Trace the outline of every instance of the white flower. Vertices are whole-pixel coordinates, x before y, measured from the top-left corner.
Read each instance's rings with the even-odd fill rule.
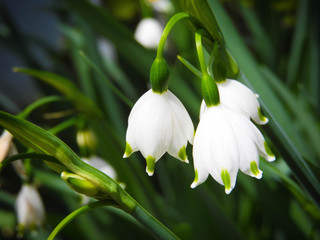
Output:
[[[169,0],[147,0],[151,5],[153,9],[159,12],[165,13],[169,13],[173,12],[174,8],[174,7],[171,1]]]
[[[135,31],[134,36],[137,41],[142,45],[147,48],[157,49],[155,48],[157,48],[162,34],[163,28],[159,21],[153,18],[143,18],[138,24]]]
[[[93,156],[88,159],[86,158],[82,158],[83,161],[95,168],[99,170],[107,175],[111,178],[115,180],[117,179],[117,174],[114,168],[107,162],[103,159],[97,156]]]
[[[251,118],[255,123],[260,124],[266,124],[269,120],[264,116],[263,116],[261,112],[259,103],[257,99],[258,95],[254,94],[251,89],[250,89],[241,83],[235,80],[228,79],[225,81],[217,84],[219,92],[220,100],[222,104],[226,105],[233,110],[238,112],[249,118]],[[203,100],[201,105],[200,116],[201,117],[203,113],[207,108]]]
[[[11,147],[13,143],[12,144],[13,135],[6,130],[4,130],[0,137],[0,163],[5,159],[10,152]]]
[[[116,62],[118,57],[117,58],[117,54],[116,49],[113,43],[107,39],[101,37],[100,39],[99,37],[97,43],[98,49],[103,59],[109,59],[114,62]]]
[[[41,199],[40,195],[37,190],[35,186],[28,184],[24,184],[21,189],[18,195],[16,202],[16,206],[17,218],[19,226],[23,228],[24,229],[32,229],[36,227],[40,227],[43,223],[45,218],[45,213],[44,206]]]
[[[217,106],[213,106],[206,109],[201,118],[195,135],[193,151],[195,174],[195,179],[191,186],[193,188],[204,182],[210,174],[216,181],[225,186],[225,191],[228,195],[231,192],[235,185],[238,169],[249,175],[260,179],[262,176],[262,172],[259,168],[259,155],[269,161],[275,160],[275,157],[268,147],[262,135],[255,125],[247,118],[241,114],[235,112],[227,106],[222,103]]]
[[[186,154],[186,147],[188,140],[192,145],[194,134],[194,128],[191,119],[183,105],[177,97],[168,90],[161,94],[155,93],[150,89],[137,101],[130,114],[128,122],[128,127],[126,135],[126,149],[124,157],[128,157],[133,152],[140,150],[142,154],[146,159],[147,163],[147,168],[146,170],[149,176],[153,175],[154,167],[154,163],[159,160],[166,151],[173,156],[184,162],[188,162]]]

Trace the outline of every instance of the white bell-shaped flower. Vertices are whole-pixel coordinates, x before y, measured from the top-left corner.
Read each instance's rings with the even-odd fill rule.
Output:
[[[174,7],[171,1],[169,0],[147,0],[148,3],[151,4],[152,8],[157,11],[159,12],[166,13],[170,13],[174,11]]]
[[[45,217],[45,211],[43,203],[39,194],[35,186],[28,184],[24,184],[21,189],[16,200],[16,208],[18,224],[20,229],[33,229],[36,227],[40,227],[44,223]]]
[[[180,160],[185,162],[189,162],[186,155],[186,147],[188,140],[192,145],[194,134],[194,129],[192,121],[185,108],[178,98],[168,90],[160,94],[153,92],[151,89],[141,97],[134,106],[129,116],[127,133],[126,134],[126,148],[124,157],[128,157],[132,153],[139,150],[146,159],[147,163],[147,168],[146,170],[149,176],[153,175],[155,162],[159,160],[166,151],[171,155]]]
[[[138,24],[135,31],[134,36],[137,41],[143,46],[147,48],[155,49],[157,48],[164,28],[163,27],[159,21],[153,18],[143,18]]]
[[[11,147],[13,143],[12,144],[13,135],[6,130],[4,130],[0,137],[0,163],[5,159],[10,152]]]
[[[275,160],[275,156],[271,152],[262,135],[255,125],[245,116],[236,112],[221,102],[218,106],[213,106],[208,108],[203,112],[195,135],[193,151],[195,174],[195,179],[191,186],[193,188],[204,182],[207,178],[209,174],[219,183],[225,186],[225,191],[228,195],[235,186],[238,169],[249,175],[260,179],[262,176],[262,172],[259,168],[259,155],[269,161]]]
[[[263,116],[261,112],[260,107],[258,100],[258,95],[253,93],[253,91],[241,83],[235,80],[229,79],[225,81],[217,83],[218,88],[220,97],[220,102],[233,110],[238,112],[249,118],[251,118],[255,123],[260,124],[266,124],[269,120],[264,116]],[[207,109],[207,108],[203,100],[202,102],[200,113],[200,119],[204,111]]]
[[[97,156],[92,156],[89,158],[81,158],[81,160],[82,160],[93,167],[99,170],[107,175],[111,178],[115,180],[117,179],[117,175],[116,171],[108,162],[101,158]]]

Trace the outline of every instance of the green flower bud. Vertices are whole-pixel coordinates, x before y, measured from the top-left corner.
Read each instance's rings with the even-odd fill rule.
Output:
[[[207,74],[202,75],[201,84],[202,94],[204,99],[207,106],[208,107],[215,106],[219,105],[220,102],[219,97],[219,92],[216,84],[213,78]]]
[[[85,178],[82,177],[76,174],[64,171],[61,174],[61,178],[67,183],[69,187],[79,193],[84,194],[88,196],[94,197],[95,196],[99,193],[99,190],[97,186]]]
[[[168,87],[169,81],[169,69],[167,63],[164,58],[160,57],[157,57],[154,61],[151,68],[150,73],[150,80],[153,92],[157,93],[161,93],[160,94],[166,91]]]

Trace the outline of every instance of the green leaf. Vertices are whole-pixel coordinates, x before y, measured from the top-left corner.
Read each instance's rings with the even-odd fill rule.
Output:
[[[19,68],[15,67],[12,71],[24,73],[28,75],[32,76],[41,80],[55,88],[73,102],[79,110],[84,112],[90,114],[101,117],[102,115],[101,111],[97,107],[92,100],[87,97],[81,92],[78,89],[71,81],[56,74],[44,71],[30,69],[24,68]]]
[[[288,85],[292,86],[295,82],[297,80],[298,72],[300,68],[302,57],[301,59],[303,48],[303,44],[306,39],[306,31],[308,24],[307,19],[308,13],[308,9],[309,1],[307,0],[303,0],[305,1],[300,1],[298,14],[296,23],[297,23],[293,38],[293,40],[291,48],[291,52],[289,58],[287,77],[287,81]]]

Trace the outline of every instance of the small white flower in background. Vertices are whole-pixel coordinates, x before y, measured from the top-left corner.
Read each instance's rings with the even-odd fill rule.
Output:
[[[264,116],[263,116],[260,110],[260,106],[257,97],[257,95],[252,92],[253,91],[241,83],[235,80],[228,79],[225,81],[217,83],[221,103],[227,106],[233,110],[238,112],[242,114],[250,119],[251,118],[255,123],[260,124],[266,124],[269,120]],[[207,108],[203,100],[202,102],[200,113],[200,119],[204,111],[207,109]]]
[[[103,159],[97,156],[93,156],[89,158],[81,158],[82,160],[91,166],[99,170],[107,175],[111,178],[115,180],[117,179],[117,174],[114,168],[107,162]]]
[[[159,12],[166,13],[168,14],[173,12],[174,11],[174,7],[171,1],[169,0],[146,0],[152,7],[154,10]]]
[[[0,137],[0,163],[10,154],[10,150],[13,144],[12,142],[13,136],[11,133],[6,130],[4,130]]]
[[[137,41],[142,45],[147,48],[155,49],[157,48],[162,34],[163,28],[159,21],[153,18],[143,18],[138,24],[135,31],[134,36]]]
[[[41,227],[44,222],[45,218],[45,211],[43,203],[39,194],[35,186],[28,184],[24,184],[21,189],[16,200],[16,204],[15,204],[17,215],[18,225],[21,230],[28,229],[34,230],[37,227]]]
[[[259,168],[259,155],[269,161],[275,160],[275,157],[267,145],[262,135],[255,125],[246,117],[225,105],[221,102],[218,106],[212,106],[208,108],[203,112],[195,135],[193,151],[195,174],[195,179],[191,186],[193,188],[204,182],[207,178],[209,174],[219,183],[225,186],[225,191],[228,195],[235,186],[238,169],[249,175],[260,179],[262,176],[262,172]]]
[[[194,134],[194,129],[192,121],[185,108],[178,98],[168,90],[161,94],[155,93],[150,89],[142,96],[140,98],[134,106],[129,116],[127,133],[126,134],[126,148],[124,157],[129,157],[134,152],[140,150],[147,162],[147,166],[146,170],[149,176],[152,176],[154,171],[154,164],[163,156],[166,151],[171,155],[184,162],[188,162],[186,154],[186,147],[188,140],[192,145]]]
[[[102,38],[98,38],[97,42],[99,53],[100,51],[101,56],[105,59],[109,59],[114,62],[118,61],[117,60],[117,54],[116,49],[113,43],[107,39],[100,37]]]

